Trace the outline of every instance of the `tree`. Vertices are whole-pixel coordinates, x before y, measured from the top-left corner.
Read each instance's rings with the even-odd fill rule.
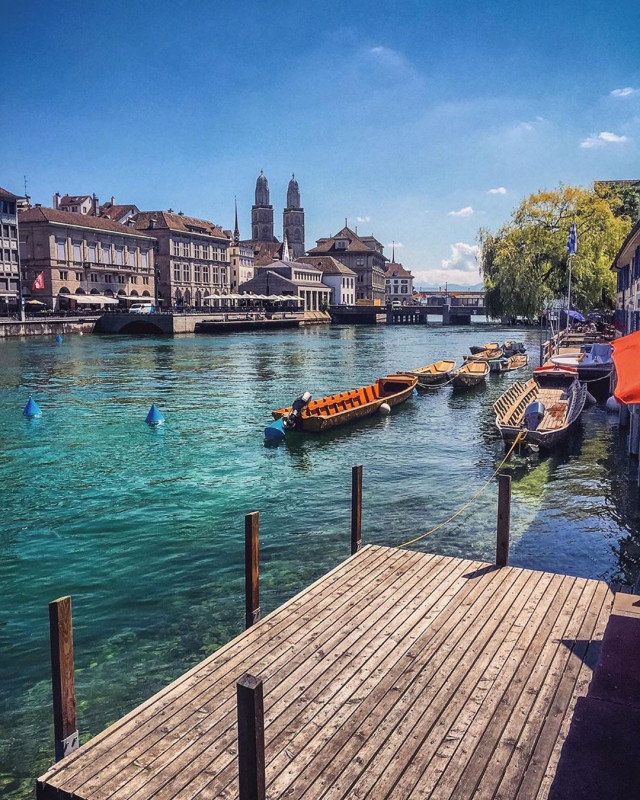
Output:
[[[524,317],[531,318],[540,314],[548,301],[566,295],[568,283],[568,259],[567,242],[571,224],[575,219],[578,236],[578,251],[572,261],[572,304],[585,311],[598,307],[612,307],[615,296],[615,277],[610,270],[611,263],[631,226],[631,218],[622,212],[623,202],[617,192],[606,192],[604,197],[597,190],[559,185],[557,190],[537,192],[526,199],[512,212],[511,221],[494,233],[482,228],[478,235],[481,251],[481,269],[485,283],[487,313],[492,316]]]

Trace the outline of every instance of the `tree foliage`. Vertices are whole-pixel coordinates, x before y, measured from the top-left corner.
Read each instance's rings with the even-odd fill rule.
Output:
[[[626,212],[633,209],[629,194],[607,187],[598,190],[560,185],[555,191],[539,191],[526,199],[512,213],[510,221],[494,233],[482,228],[478,235],[481,248],[481,270],[485,281],[487,311],[492,316],[524,317],[532,318],[540,314],[548,301],[566,295],[568,283],[568,258],[567,243],[571,224],[575,219],[578,236],[578,250],[572,261],[572,304],[584,311],[597,307],[612,307],[615,296],[615,277],[610,270],[611,263],[631,226],[631,219]]]

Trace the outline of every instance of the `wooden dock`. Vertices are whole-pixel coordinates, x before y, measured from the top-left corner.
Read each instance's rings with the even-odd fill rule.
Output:
[[[433,798],[522,800],[547,797],[577,698],[586,694],[614,596],[604,582],[369,545],[49,770],[37,783],[37,798],[104,800],[202,800],[238,798],[237,681],[247,672],[263,679],[266,794],[269,800],[305,798]]]

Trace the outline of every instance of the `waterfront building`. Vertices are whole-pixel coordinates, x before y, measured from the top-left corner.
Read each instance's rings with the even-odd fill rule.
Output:
[[[139,208],[134,204],[117,204],[115,199],[112,195],[110,201],[100,205],[100,215],[105,216],[122,224],[127,224],[129,220],[139,212]]]
[[[25,294],[54,310],[72,310],[79,306],[108,307],[154,297],[154,237],[104,217],[37,206],[19,213],[20,237],[20,250]],[[31,289],[34,282],[42,272],[43,289]]]
[[[328,309],[331,293],[331,288],[323,282],[323,274],[321,270],[314,266],[297,261],[275,260],[268,266],[256,267],[256,273],[254,278],[240,285],[239,289],[240,293],[270,295],[296,295],[303,299],[305,306],[305,311],[320,311]]]
[[[101,205],[95,193],[91,195],[66,195],[62,196],[57,191],[53,196],[53,208],[78,214],[106,217],[122,224],[126,224],[130,218],[140,211],[135,204],[117,204],[114,196],[107,202]]]
[[[160,307],[202,307],[210,304],[208,297],[214,294],[222,295],[229,292],[230,280],[229,246],[231,242],[230,235],[213,222],[187,216],[180,212],[168,211],[142,211],[133,216],[131,222],[135,228],[152,236],[157,240],[156,262],[157,300]]]
[[[315,247],[308,251],[308,256],[332,256],[356,273],[356,301],[381,305],[385,299],[385,267],[388,260],[383,254],[383,245],[373,236],[362,237],[348,227],[345,219],[345,227],[334,236],[318,239]]]
[[[404,268],[402,264],[395,262],[395,256],[393,253],[391,262],[387,266],[385,273],[385,298],[387,302],[399,301],[404,303],[411,301],[413,293],[413,277],[412,273]]]
[[[0,186],[0,314],[5,314],[19,310],[20,282],[20,269],[19,264],[17,204],[20,198]]]
[[[230,273],[230,289],[232,293],[237,292],[241,284],[252,279],[255,273],[254,262],[254,248],[246,243],[241,241],[238,221],[237,204],[235,210],[235,223],[232,243],[229,247]]]
[[[613,262],[612,269],[617,274],[617,296],[615,320],[616,327],[620,332],[625,334],[640,330],[640,219],[627,236]]]
[[[330,305],[355,305],[355,285],[357,276],[355,272],[331,256],[305,256],[298,259],[299,262],[308,264],[321,270],[323,274],[322,281],[331,288]]]

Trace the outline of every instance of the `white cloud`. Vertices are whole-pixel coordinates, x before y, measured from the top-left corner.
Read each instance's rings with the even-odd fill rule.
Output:
[[[610,92],[610,96],[617,97],[626,97],[640,93],[640,89],[635,89],[631,87],[627,87],[623,88],[615,89]]]
[[[383,46],[376,46],[369,49],[369,53],[380,63],[384,66],[394,68],[404,68],[408,65],[406,59],[396,51],[390,48]]]
[[[452,211],[448,212],[448,215],[458,217],[468,217],[474,214],[474,209],[470,206],[466,206],[468,207],[464,207],[457,211]]]
[[[385,244],[384,247],[388,249],[392,249],[394,246],[396,250],[405,246],[402,242],[394,242],[396,243],[390,242],[392,243]]]
[[[357,216],[356,218],[356,222],[361,223],[365,223],[370,221],[372,217],[368,216]]]
[[[479,252],[479,246],[461,242],[450,245],[451,249],[450,257],[446,259],[441,259],[441,267],[446,270],[462,271],[466,273],[474,272],[478,273],[478,266],[477,259]]]
[[[595,134],[582,141],[580,144],[580,148],[590,148],[597,147],[612,143],[622,143],[627,141],[627,137],[623,135],[620,136],[610,132],[603,131],[596,135]]]
[[[492,188],[487,191],[487,194],[492,195],[505,195],[507,194],[507,190],[505,187],[501,186],[500,187]]]

